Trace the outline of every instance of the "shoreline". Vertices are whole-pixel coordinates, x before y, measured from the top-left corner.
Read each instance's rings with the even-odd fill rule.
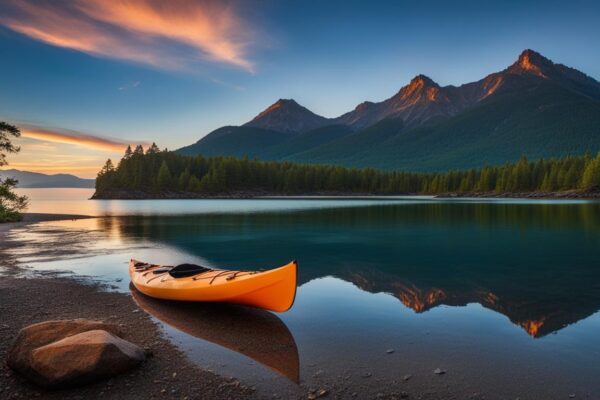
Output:
[[[5,339],[0,341],[0,397],[8,399],[38,398],[51,399],[76,399],[101,397],[106,399],[190,398],[220,399],[225,398],[257,398],[254,388],[243,385],[239,380],[218,375],[193,363],[163,332],[156,321],[148,314],[140,310],[130,294],[110,291],[108,285],[76,276],[60,277],[50,271],[34,271],[33,275],[22,272],[32,272],[21,265],[4,250],[18,244],[6,239],[6,235],[11,229],[45,221],[71,220],[95,217],[69,214],[48,214],[32,213],[24,215],[24,221],[0,224],[0,335]],[[138,369],[109,379],[70,389],[48,390],[33,385],[11,370],[4,361],[9,347],[20,329],[31,324],[51,320],[78,318],[98,320],[118,325],[126,339],[149,351],[150,356]],[[65,299],[79,299],[74,302]]]
[[[600,200],[600,191],[591,191],[569,190],[567,191],[543,192],[505,192],[501,193],[493,192],[475,192],[457,193],[459,192],[446,193],[435,195],[435,198],[444,199],[460,198],[505,199],[525,199],[570,200]]]
[[[166,338],[150,315],[140,311],[129,295],[103,290],[101,284],[84,283],[74,278],[58,278],[48,274],[44,277],[22,278],[4,275],[0,281],[0,333],[5,339],[0,342],[0,358],[5,359],[9,345],[20,329],[28,325],[49,320],[82,318],[102,321],[118,325],[124,338],[149,351],[151,356],[137,369],[110,379],[71,389],[48,390],[34,386],[12,371],[3,361],[0,365],[0,392],[5,399],[38,397],[48,399],[96,398],[119,399],[123,398],[146,399],[151,397],[202,398],[210,399],[252,397],[254,390],[243,385],[236,379],[222,377],[196,366],[186,358],[185,354]],[[65,302],[64,297],[79,299],[75,302]]]
[[[412,193],[387,194],[357,193],[348,194],[339,192],[335,193],[327,192],[308,193],[291,195],[286,195],[258,192],[243,192],[220,195],[212,195],[184,192],[174,192],[152,193],[137,191],[125,191],[111,192],[99,194],[96,191],[90,200],[199,200],[203,199],[210,200],[246,199],[251,200],[359,200],[392,199],[401,197],[406,198],[439,199],[470,198],[493,199],[535,199],[558,200],[600,200],[600,191],[567,190],[569,191],[539,192],[454,192],[434,194]]]
[[[248,398],[295,399],[314,398],[322,389],[328,394],[323,398],[378,398],[385,399],[412,398],[424,400],[447,398],[500,399],[497,393],[498,386],[493,382],[464,381],[464,366],[469,364],[460,354],[446,359],[441,364],[435,351],[419,358],[406,354],[407,369],[399,369],[398,375],[384,376],[378,368],[393,356],[381,349],[382,356],[377,352],[365,359],[363,366],[328,376],[318,371],[329,370],[320,364],[300,364],[300,385],[293,385],[286,381],[264,381],[230,372],[214,372],[208,367],[203,353],[188,357],[176,336],[167,336],[156,316],[134,301],[135,294],[110,292],[110,284],[104,284],[84,276],[71,274],[67,277],[54,271],[31,270],[13,260],[13,269],[0,277],[0,335],[6,338],[0,345],[0,358],[5,357],[8,345],[20,327],[45,320],[79,318],[96,319],[121,325],[125,339],[151,350],[154,356],[132,373],[79,388],[57,391],[46,391],[32,386],[6,368],[6,364],[0,365],[0,397],[9,399],[40,398],[72,400],[98,396],[109,399],[131,398],[135,399],[160,398],[195,399]],[[239,336],[246,328],[225,317],[221,320],[231,337],[231,343],[239,344]],[[541,398],[537,392],[521,382],[511,398]],[[0,240],[0,267],[4,272],[10,269],[1,248],[18,245],[18,241],[9,236],[10,244]],[[21,224],[34,223],[41,219],[64,220],[65,214],[30,215]],[[543,398],[566,398],[569,393],[579,393],[579,389],[561,387],[557,396],[547,396]],[[448,369],[448,374],[439,375],[432,373],[436,358],[441,366]],[[55,245],[62,251],[72,251],[63,240],[56,240]],[[482,361],[477,368],[494,368],[489,362]],[[72,231],[57,225],[57,229],[71,237]],[[254,344],[262,346],[267,337]],[[400,348],[392,351],[401,356]],[[34,252],[42,250],[34,244]],[[78,299],[76,304],[69,299]]]

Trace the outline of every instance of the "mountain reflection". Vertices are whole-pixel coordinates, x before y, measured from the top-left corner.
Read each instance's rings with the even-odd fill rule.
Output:
[[[335,276],[371,293],[386,292],[419,314],[439,305],[459,306],[474,303],[503,314],[533,337],[541,337],[587,317],[600,309],[600,270],[596,267],[600,254],[600,203],[570,204],[442,203],[426,202],[403,204],[258,214],[230,214],[176,217],[133,217],[105,219],[106,229],[117,229],[123,237],[145,238],[165,243],[206,259],[215,265],[237,268],[271,268],[295,258],[300,262],[300,284],[325,276]]]

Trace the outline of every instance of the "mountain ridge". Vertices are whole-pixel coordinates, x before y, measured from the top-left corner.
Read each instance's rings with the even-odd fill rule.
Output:
[[[95,188],[95,179],[88,179],[82,178],[69,174],[47,174],[25,171],[14,169],[9,169],[5,170],[0,170],[0,179],[12,178],[19,181],[17,187],[22,188]]]
[[[239,129],[266,129],[270,132],[280,132],[280,137],[249,146],[247,150],[240,146],[232,153],[230,143],[219,148],[206,145],[214,140],[215,131],[185,149],[186,154],[231,155],[245,154],[262,159],[283,159],[297,162],[338,164],[346,166],[369,166],[387,169],[401,168],[419,171],[480,167],[485,164],[517,160],[523,153],[531,157],[551,157],[600,150],[600,82],[578,70],[557,63],[530,49],[526,49],[505,69],[487,75],[480,80],[456,86],[441,86],[426,75],[419,74],[392,96],[380,102],[362,102],[352,110],[335,118],[327,118],[317,115],[291,99],[276,102]],[[350,130],[327,134],[330,126],[347,126]],[[378,124],[386,120],[401,121],[402,128],[391,128],[389,123]],[[239,141],[238,128],[232,128],[231,142]],[[315,140],[315,130],[325,134],[326,140]],[[302,145],[297,141],[304,136],[313,138]],[[271,151],[278,146],[288,147],[285,152]],[[294,152],[292,137],[296,137],[297,146]],[[379,125],[383,130],[373,129]]]

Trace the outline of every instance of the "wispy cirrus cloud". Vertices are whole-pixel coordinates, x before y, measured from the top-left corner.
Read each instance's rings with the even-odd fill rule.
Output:
[[[139,81],[131,81],[133,82],[129,82],[118,87],[119,92],[120,91],[123,91],[137,88],[142,83]]]
[[[127,141],[107,138],[76,131],[64,129],[49,128],[26,124],[20,124],[22,137],[34,139],[41,141],[74,145],[107,152],[123,152],[128,145],[138,144],[147,145],[146,142]]]
[[[254,31],[247,22],[240,17],[234,3],[223,0],[173,0],[169,1],[151,0],[79,0],[65,1],[5,0],[0,9],[0,23],[17,32],[51,45],[72,49],[96,56],[130,61],[165,69],[187,69],[197,63],[212,62],[225,63],[253,73],[254,65],[246,54],[255,37]]]

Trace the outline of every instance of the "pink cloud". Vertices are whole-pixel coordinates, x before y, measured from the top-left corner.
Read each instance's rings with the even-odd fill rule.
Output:
[[[70,130],[46,128],[32,125],[25,125],[21,124],[21,135],[26,138],[36,139],[41,141],[68,144],[86,147],[97,150],[112,152],[124,152],[128,145],[134,145],[139,143],[131,141],[130,142],[121,140],[112,139]],[[145,142],[139,144],[148,145]]]
[[[130,61],[165,69],[185,69],[198,62],[215,62],[227,64],[252,72],[255,67],[246,54],[254,39],[254,32],[245,21],[241,19],[232,3],[225,1],[202,1],[180,0],[163,1],[153,0],[85,0],[42,2],[30,0],[6,0],[0,19],[0,23],[17,32],[54,46],[72,49],[96,56]]]

